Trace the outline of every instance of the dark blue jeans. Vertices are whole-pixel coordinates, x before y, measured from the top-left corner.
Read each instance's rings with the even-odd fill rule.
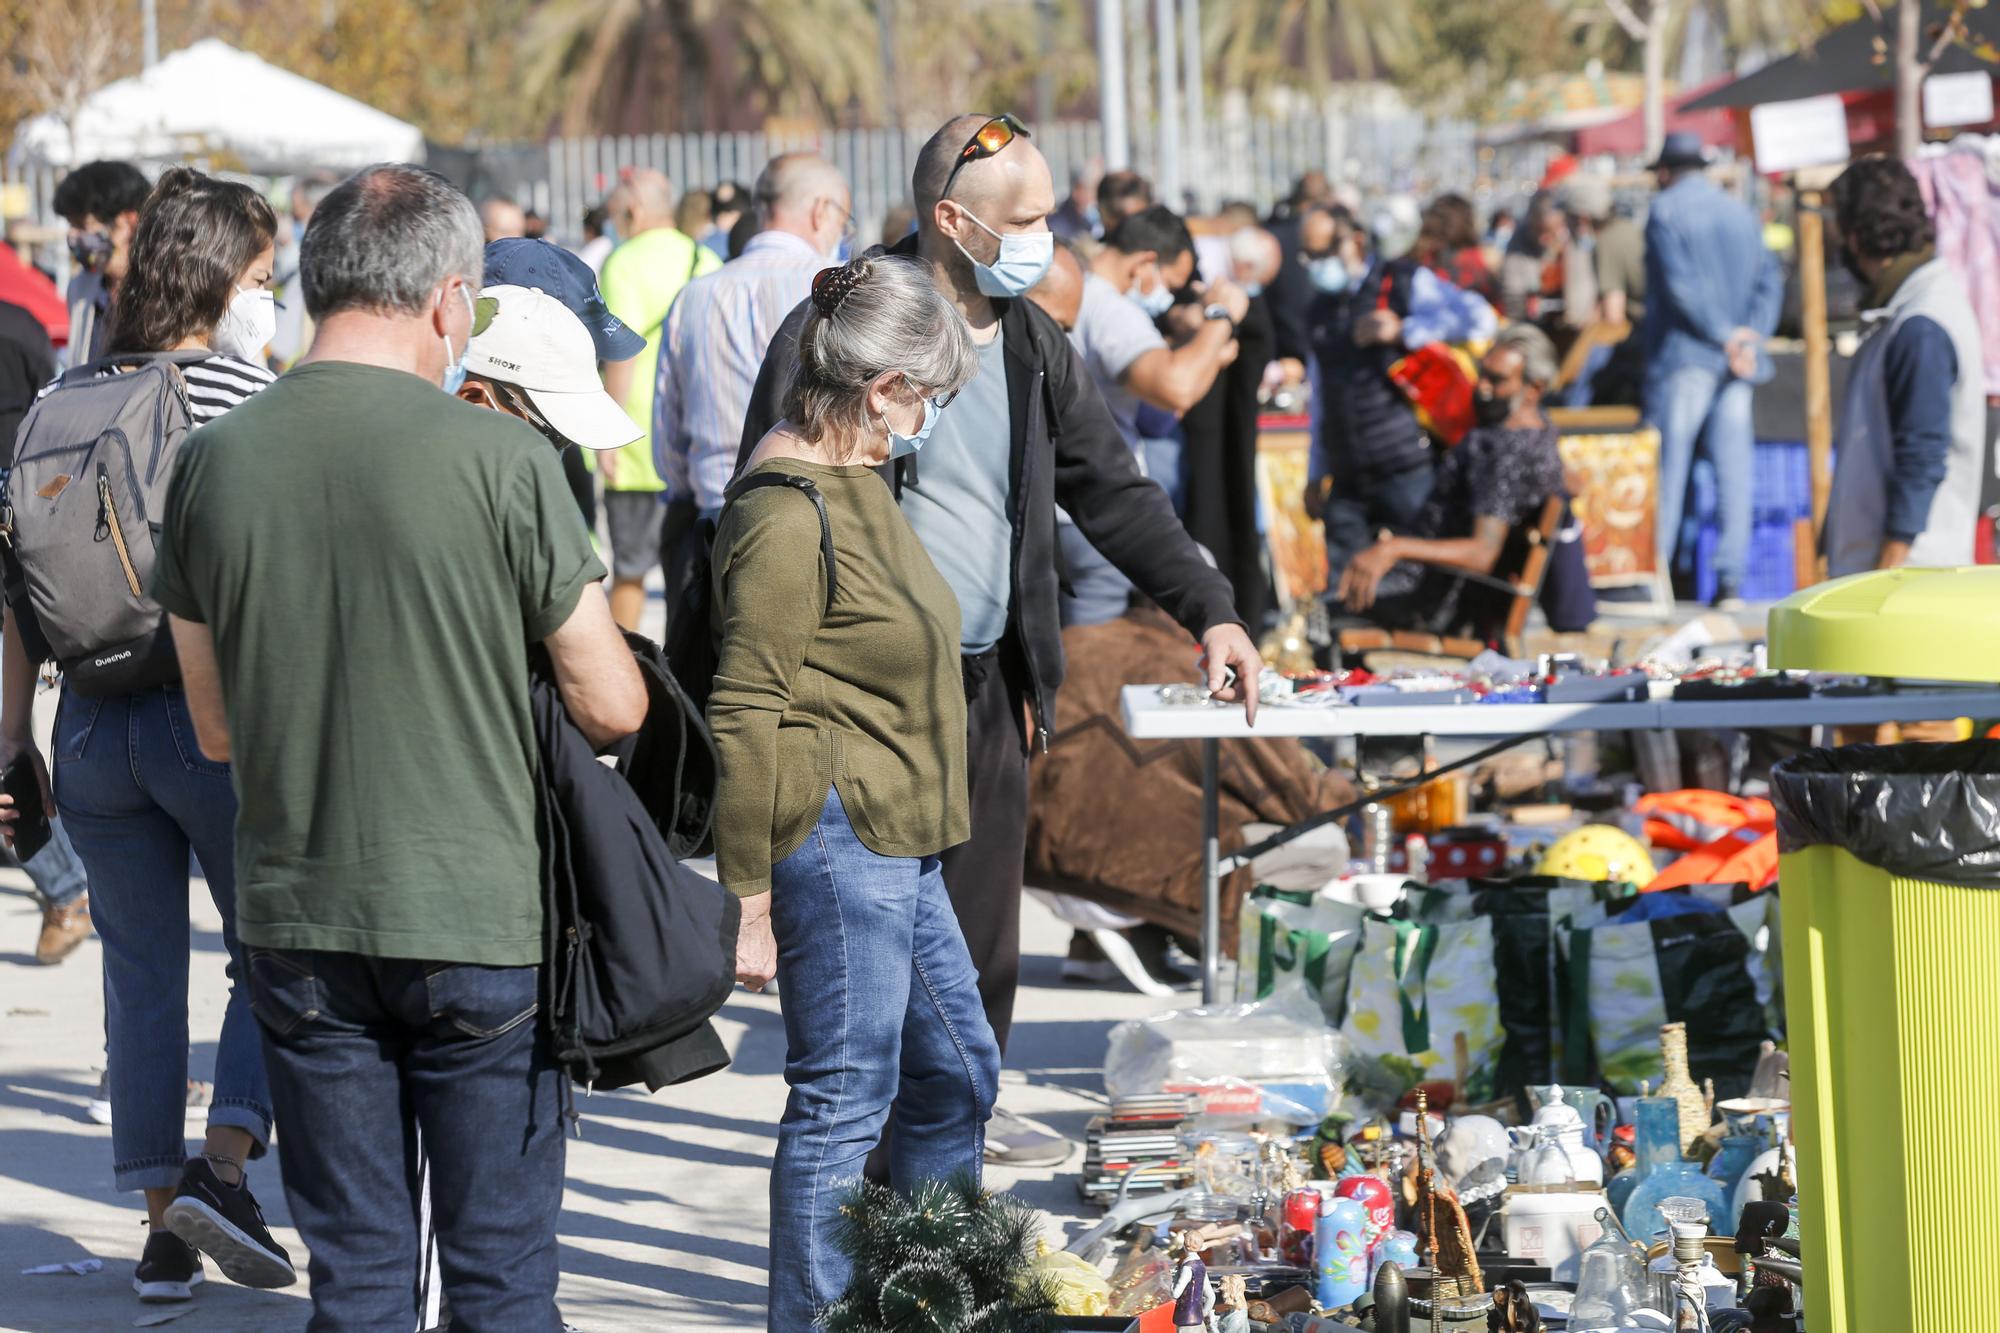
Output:
[[[1374,544],[1382,528],[1401,534],[1411,533],[1431,494],[1436,474],[1433,465],[1424,463],[1402,472],[1343,480],[1337,476],[1324,513],[1324,531],[1329,563],[1329,594],[1337,587],[1346,566],[1356,554]]]
[[[423,1256],[417,1134],[421,1130],[445,1293],[458,1333],[559,1331],[556,1227],[562,1198],[565,1150],[559,1104],[561,1084],[538,1017],[539,969],[380,959],[351,954],[251,947],[248,951],[251,1005],[263,1028],[271,1083],[282,1131],[278,1143],[292,1217],[311,1252],[312,1333],[408,1329]]]
[[[240,1128],[252,1135],[259,1156],[270,1136],[271,1104],[258,1037],[241,985],[241,953],[235,935],[234,824],[237,806],[228,767],[208,760],[198,749],[184,695],[176,686],[92,700],[65,689],[54,728],[52,773],[56,802],[93,889],[92,917],[103,948],[107,1051],[115,1183],[120,1190],[175,1187],[186,1159],[190,850],[198,858],[219,915],[232,983],[216,1054],[210,1125]]]
[[[843,1294],[851,1275],[850,1262],[833,1244],[842,1205],[862,1177],[864,1163],[894,1111],[895,1127],[890,1149],[891,1184],[906,1193],[920,1181],[981,1174],[985,1125],[997,1091],[1001,1055],[980,1003],[978,980],[936,859],[881,856],[860,842],[836,790],[829,792],[819,823],[803,845],[773,867],[772,923],[778,948],[777,975],[787,1041],[786,1080],[791,1089],[779,1131],[771,1185],[769,1333],[809,1333],[817,1310]]]

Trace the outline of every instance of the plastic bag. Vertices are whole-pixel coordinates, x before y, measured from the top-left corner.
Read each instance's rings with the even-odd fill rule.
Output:
[[[1106,1314],[1112,1291],[1110,1283],[1096,1267],[1078,1255],[1064,1251],[1051,1252],[1045,1249],[1028,1266],[1031,1274],[1051,1279],[1057,1291],[1057,1313],[1066,1316],[1097,1316]]]
[[[1363,924],[1362,944],[1352,965],[1348,1007],[1342,1031],[1358,1061],[1368,1065],[1361,1084],[1375,1097],[1393,1102],[1418,1081],[1463,1078],[1469,1099],[1480,1102],[1496,1094],[1495,1072],[1504,1042],[1491,917],[1435,923],[1369,920]],[[1471,894],[1433,895],[1454,900],[1452,911],[1470,910]],[[1464,1039],[1466,1066],[1459,1069],[1459,1040]]]
[[[1110,1034],[1105,1070],[1105,1088],[1112,1098],[1169,1091],[1195,1092],[1203,1096],[1209,1121],[1250,1122],[1276,1119],[1298,1126],[1315,1125],[1338,1106],[1345,1064],[1344,1047],[1339,1035],[1325,1023],[1317,998],[1295,980],[1278,988],[1269,998],[1251,1003],[1174,1011],[1118,1025]]]
[[[1942,744],[1860,745],[1803,752],[1773,767],[1771,779],[1781,849],[1785,854],[1821,844],[1841,847],[1860,860],[1895,875],[1965,887],[2000,887],[2000,741],[1977,740]]]
[[[1288,983],[1301,983],[1318,998],[1320,1010],[1328,1023],[1337,1026],[1344,1017],[1350,969],[1366,913],[1361,907],[1338,902],[1327,896],[1285,892],[1259,887],[1244,904],[1240,917],[1236,1000],[1243,1003],[1268,997]]]

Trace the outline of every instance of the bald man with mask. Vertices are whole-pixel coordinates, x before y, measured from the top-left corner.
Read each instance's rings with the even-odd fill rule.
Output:
[[[980,977],[981,1001],[1004,1051],[1019,973],[1019,914],[1027,812],[1027,765],[1031,749],[1046,748],[1062,671],[1055,510],[1059,503],[1099,551],[1201,642],[1210,683],[1222,699],[1255,702],[1255,692],[1229,680],[1254,681],[1262,666],[1224,580],[1209,567],[1177,521],[1164,492],[1144,478],[1099,392],[1056,321],[1024,296],[1046,275],[1056,243],[1046,220],[1056,204],[1049,166],[1017,120],[969,114],[945,124],[921,150],[913,175],[918,231],[891,251],[921,265],[968,323],[981,355],[979,372],[937,424],[923,451],[884,470],[907,516],[960,603],[967,704],[972,839],[942,855],[945,882]],[[781,398],[794,372],[803,305],[772,340],[740,441],[743,457],[782,416]],[[1072,1145],[998,1111],[987,1133],[987,1161],[1014,1165],[1061,1162]]]
[[[839,170],[810,152],[775,157],[760,175],[749,197],[761,228],[730,264],[689,284],[670,309],[657,377],[651,430],[656,468],[666,484],[667,508],[662,552],[670,617],[678,607],[692,559],[703,547],[702,521],[712,524],[719,516],[735,465],[740,431],[768,345],[786,315],[808,297],[815,274],[837,262],[834,257],[853,229],[851,191]]]
[[[651,169],[633,171],[619,187],[612,200],[616,229],[623,242],[606,258],[599,279],[604,301],[613,314],[646,339],[646,348],[629,361],[607,363],[602,374],[605,389],[647,434],[628,447],[595,456],[604,487],[604,509],[612,559],[612,609],[620,626],[636,630],[645,603],[644,578],[660,560],[666,512],[666,483],[655,464],[652,431],[656,380],[669,312],[683,288],[696,278],[721,268],[722,259],[676,228],[673,185],[663,173]]]

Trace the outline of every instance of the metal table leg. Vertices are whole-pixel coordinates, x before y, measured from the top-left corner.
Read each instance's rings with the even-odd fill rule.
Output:
[[[1220,946],[1219,824],[1218,787],[1219,742],[1215,739],[1203,739],[1202,753],[1203,918],[1202,937],[1202,997],[1205,1006],[1216,1004]]]

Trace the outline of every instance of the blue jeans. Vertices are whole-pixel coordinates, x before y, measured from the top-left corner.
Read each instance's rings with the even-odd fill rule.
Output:
[[[981,1174],[985,1126],[995,1099],[1001,1056],[981,1006],[974,970],[935,857],[893,858],[873,853],[856,836],[837,793],[830,792],[820,820],[803,845],[773,868],[772,918],[778,951],[777,974],[787,1038],[786,1080],[792,1090],[780,1126],[772,1179],[769,1326],[773,1333],[806,1333],[816,1310],[843,1294],[851,1266],[831,1241],[840,1207],[862,1178],[864,1162],[896,1106],[890,1168],[892,1186],[906,1191],[922,1180]]]
[[[60,817],[51,820],[51,832],[47,843],[30,859],[21,863],[22,869],[29,875],[35,900],[45,908],[66,906],[88,889],[87,874]]]
[[[1434,488],[1436,470],[1430,463],[1421,463],[1403,471],[1344,480],[1337,475],[1325,507],[1323,523],[1329,563],[1329,597],[1353,557],[1374,544],[1382,528],[1402,535],[1412,532]]]
[[[467,1333],[559,1331],[557,1226],[564,1170],[560,1080],[538,1015],[539,969],[372,958],[355,954],[253,947],[247,952],[251,1003],[261,1025],[284,1134],[278,1142],[292,1217],[311,1254],[312,1333],[411,1328],[422,1261],[419,1130],[426,1166],[444,1289],[456,1329]]]
[[[1659,510],[1656,531],[1662,570],[1671,569],[1698,444],[1716,469],[1719,528],[1716,562],[1718,583],[1739,590],[1746,570],[1753,517],[1754,426],[1751,383],[1697,366],[1685,366],[1656,375],[1647,385],[1646,416],[1661,435]]]
[[[257,1029],[240,986],[241,956],[235,932],[234,824],[237,804],[227,766],[209,761],[198,749],[184,694],[174,686],[113,698],[89,700],[65,689],[55,725],[52,775],[57,805],[92,887],[92,918],[103,947],[106,1029],[115,1185],[122,1190],[174,1187],[186,1160],[185,1128],[189,1033],[187,1000],[191,942],[188,904],[190,852],[198,859],[221,920],[231,986],[216,1057],[209,1123],[250,1132],[260,1157],[270,1136],[271,1104]]]

